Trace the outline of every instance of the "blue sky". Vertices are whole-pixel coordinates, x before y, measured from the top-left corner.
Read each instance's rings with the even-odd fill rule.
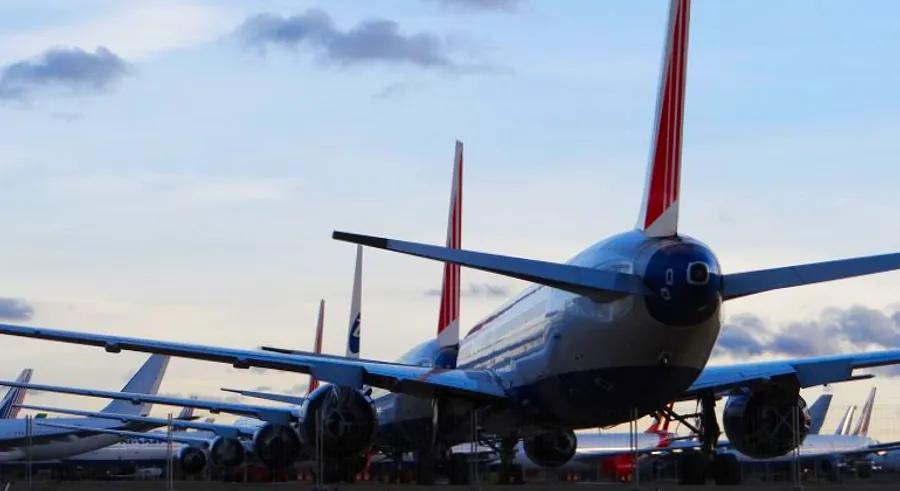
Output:
[[[328,301],[327,351],[342,353],[354,250],[329,238],[333,228],[433,242],[443,241],[453,140],[466,143],[465,247],[559,261],[601,238],[634,226],[643,182],[666,11],[666,1],[591,2],[499,1],[487,6],[476,0],[249,2],[75,0],[64,4],[11,0],[0,5],[0,183],[0,217],[7,233],[0,243],[0,297],[23,299],[32,309],[31,323],[238,346],[309,346],[318,299]],[[726,272],[900,250],[895,214],[900,96],[896,2],[782,1],[697,1],[693,4],[685,131],[681,229],[714,247]],[[439,265],[377,252],[366,252],[363,352],[374,358],[390,359],[434,330],[438,299],[425,293],[439,284]],[[822,311],[862,306],[890,317],[900,306],[896,273],[758,296],[728,304],[726,315],[756,314],[777,334],[822,318]],[[36,380],[114,387],[141,361],[139,355],[108,356],[86,349],[5,338],[4,374],[33,365]],[[236,371],[203,362],[175,361],[166,391],[208,394],[224,382],[283,389],[306,383],[304,376]],[[251,43],[240,26],[261,13],[276,19],[299,19],[316,34],[293,43]],[[50,77],[39,69],[49,53],[77,54],[97,62],[101,47],[110,53],[94,71]],[[361,42],[350,33],[374,19],[393,22],[401,45]],[[463,330],[504,300],[481,291],[463,300]],[[513,294],[522,284],[485,274],[465,272],[463,284],[499,286]],[[837,388],[835,405],[861,401],[869,385]],[[896,415],[900,400],[881,391],[885,414]],[[315,23],[310,8],[332,21]],[[848,342],[844,349],[874,348]]]

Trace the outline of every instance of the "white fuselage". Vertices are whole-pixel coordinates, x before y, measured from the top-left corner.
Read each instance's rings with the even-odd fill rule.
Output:
[[[30,458],[35,461],[62,459],[108,446],[118,442],[122,439],[117,435],[80,433],[72,430],[48,427],[40,425],[41,421],[83,426],[88,430],[92,428],[114,429],[123,426],[118,421],[100,418],[49,418],[33,420],[32,429],[30,433],[30,445],[25,419],[10,419],[0,420],[0,462],[15,462]]]

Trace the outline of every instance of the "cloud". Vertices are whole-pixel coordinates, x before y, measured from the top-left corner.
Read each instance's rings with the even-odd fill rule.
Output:
[[[104,47],[99,47],[92,53],[73,46],[73,48],[51,48],[34,59],[21,61],[6,65],[0,74],[0,99],[24,99],[37,90],[58,89],[74,94],[100,92],[105,90],[127,73],[127,65],[122,59]]]
[[[237,36],[248,44],[262,50],[271,45],[292,48],[307,46],[318,51],[325,61],[348,65],[370,62],[403,63],[428,68],[451,68],[455,65],[446,53],[448,47],[436,36],[429,33],[403,34],[395,21],[381,19],[366,20],[347,30],[341,30],[335,26],[329,14],[321,10],[311,9],[302,14],[286,17],[270,14],[260,14],[247,18],[237,29]]]
[[[466,297],[491,298],[501,298],[509,296],[510,290],[507,286],[501,285],[494,285],[487,283],[476,284],[471,282],[467,287],[461,289],[461,296]],[[430,289],[425,292],[425,296],[441,296],[441,289]]]
[[[33,317],[34,311],[33,307],[25,300],[16,298],[0,298],[0,319],[3,319],[17,321],[28,321]]]
[[[742,358],[764,354],[789,357],[804,357],[845,352],[858,352],[882,349],[894,349],[900,346],[900,311],[891,313],[862,306],[854,306],[844,309],[830,308],[823,311],[817,319],[803,322],[792,322],[779,327],[768,325],[760,318],[752,314],[740,314],[729,319],[723,327],[723,332],[716,345],[714,354]],[[890,368],[889,373],[900,375],[900,368]]]

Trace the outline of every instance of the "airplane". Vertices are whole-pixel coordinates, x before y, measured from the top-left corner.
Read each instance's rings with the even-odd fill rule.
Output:
[[[248,454],[272,468],[281,468],[292,462],[310,457],[311,450],[309,442],[296,441],[296,432],[285,429],[297,423],[297,409],[293,407],[270,407],[205,400],[195,397],[188,399],[163,396],[142,396],[134,394],[111,393],[119,397],[109,397],[120,400],[152,400],[159,404],[206,409],[215,413],[221,412],[254,417],[240,419],[232,425],[178,421],[170,422],[177,429],[191,429],[199,431],[175,436],[164,433],[143,433],[118,429],[97,429],[96,432],[116,435],[124,438],[154,440],[165,442],[171,440],[179,444],[178,459],[183,470],[190,474],[199,473],[209,461],[219,468],[227,470],[236,468],[246,463]],[[351,303],[351,313],[348,331],[347,356],[358,356],[360,344],[360,322],[362,251],[360,246],[357,250]],[[21,405],[28,409],[88,417],[162,425],[170,424],[166,419],[110,413],[100,413],[45,406]],[[292,395],[228,389],[231,391],[265,399],[301,404],[306,398]],[[325,303],[322,299],[319,306],[314,343],[314,352],[321,352],[324,324]],[[12,387],[42,387],[47,391],[104,397],[102,390],[85,394],[83,389],[62,390],[58,387],[29,384],[19,382]],[[316,377],[311,376],[306,397],[315,393],[320,385]],[[45,427],[70,428],[65,424],[41,422]]]
[[[0,402],[0,419],[16,419],[20,411],[18,404],[23,403],[26,395],[27,389],[15,387],[11,387]],[[33,369],[23,369],[20,374],[16,379],[17,382],[24,383],[28,383],[33,375]]]
[[[29,458],[33,460],[51,460],[79,454],[91,450],[107,446],[120,440],[116,437],[92,434],[91,430],[101,428],[150,429],[151,425],[137,423],[121,425],[104,418],[67,418],[54,420],[74,426],[66,431],[42,427],[34,423],[29,430],[29,422],[22,418],[0,420],[0,462],[18,462]],[[143,394],[155,394],[158,390],[170,358],[163,355],[151,355],[123,388],[123,391]],[[138,416],[148,414],[152,405],[148,403],[133,404],[125,401],[113,401],[99,412],[103,414],[120,413]],[[24,397],[24,392],[19,392],[15,397],[20,399]],[[14,408],[17,412],[21,405],[14,404]],[[30,373],[22,375],[30,377]],[[23,391],[28,388],[20,387]]]
[[[241,349],[7,324],[0,325],[3,334],[101,347],[108,352],[139,351],[225,363],[238,368],[258,367],[310,374],[337,387],[328,400],[309,398],[300,409],[300,418],[322,411],[347,418],[354,428],[365,430],[376,423],[369,399],[358,390],[366,386],[433,401],[432,421],[437,421],[444,444],[470,441],[484,435],[501,440],[508,450],[521,438],[530,459],[540,463],[566,462],[576,452],[576,429],[619,424],[663,409],[671,401],[699,400],[702,423],[696,429],[704,450],[682,459],[682,474],[690,482],[705,482],[710,473],[720,483],[734,481],[738,466],[732,456],[716,454],[716,444],[721,430],[714,410],[718,398],[728,395],[722,425],[733,447],[756,459],[788,454],[805,436],[809,418],[799,389],[857,379],[856,370],[900,363],[900,349],[711,366],[707,365],[720,330],[723,303],[761,293],[900,269],[900,254],[895,253],[725,274],[711,248],[679,231],[681,152],[690,1],[671,0],[646,186],[636,228],[593,244],[563,264],[335,231],[334,239],[478,269],[536,283],[473,327],[458,344],[455,368],[412,364],[307,353]],[[368,435],[347,433],[326,435],[326,448],[343,450],[368,439]],[[686,417],[671,410],[669,416],[686,424]]]

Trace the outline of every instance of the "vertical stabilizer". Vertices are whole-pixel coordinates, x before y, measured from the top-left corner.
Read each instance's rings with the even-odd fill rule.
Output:
[[[128,392],[146,394],[157,394],[169,361],[169,356],[155,354],[150,356],[147,360],[123,388],[120,392]],[[108,404],[101,412],[121,414],[146,416],[152,407],[151,403],[135,404],[127,400],[115,400]]]
[[[445,263],[444,267],[437,336],[438,344],[442,347],[455,346],[459,344],[460,277],[460,268],[458,264]],[[446,244],[447,248],[461,249],[462,206],[463,142],[457,141],[455,151]]]
[[[811,418],[808,434],[819,434],[820,432],[829,409],[833,396],[832,394],[821,394],[809,409],[810,418]]]
[[[850,405],[846,410],[844,414],[839,422],[837,427],[835,431],[835,435],[845,435],[849,434],[851,425],[853,420],[854,414],[857,408],[855,405]]]
[[[682,134],[684,111],[685,77],[687,62],[690,4],[690,0],[671,0],[669,19],[663,56],[652,144],[643,201],[638,226],[650,237],[664,237],[677,235],[682,145]]]
[[[195,408],[191,407],[183,407],[175,419],[179,420],[188,421],[192,420],[194,416],[194,412]],[[171,430],[177,432],[182,432],[186,431],[186,428],[182,427],[176,427]],[[191,399],[197,399],[197,396],[192,396]]]
[[[870,392],[861,412],[858,422],[852,434],[856,436],[867,436],[872,414],[876,392],[876,388],[874,386]]]
[[[351,299],[351,305],[348,329],[346,356],[347,358],[358,359],[360,355],[361,304],[361,286],[362,264],[362,246],[357,245],[356,258]]]
[[[314,353],[321,354],[322,346],[322,342],[324,323],[325,300],[321,299],[318,314],[314,344]],[[307,389],[307,395],[311,394],[319,385],[319,381],[315,376],[311,375]]]
[[[23,405],[27,389],[18,387],[13,387],[8,390],[6,394],[0,402],[0,419],[15,419],[20,411],[19,405]],[[23,383],[29,383],[33,373],[33,369],[23,369],[19,376],[17,377],[16,382]]]

